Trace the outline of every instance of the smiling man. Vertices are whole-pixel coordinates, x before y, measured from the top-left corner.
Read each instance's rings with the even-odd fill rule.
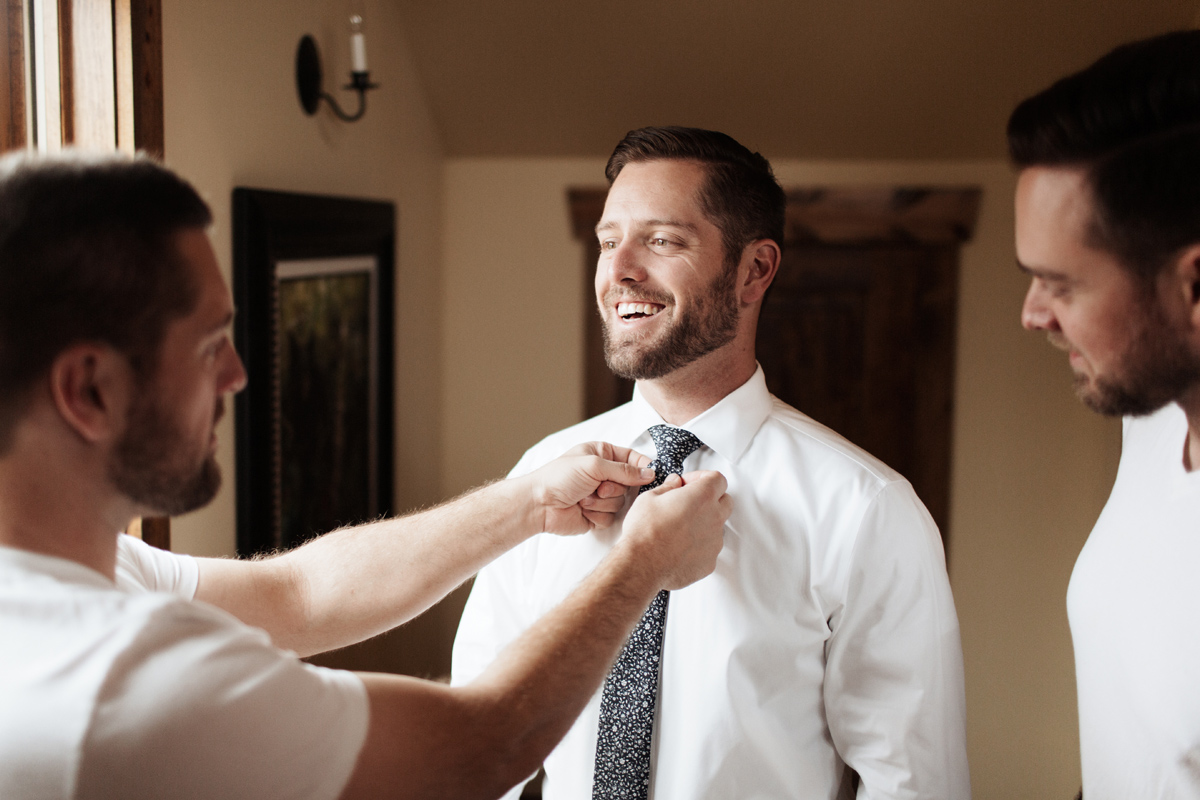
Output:
[[[785,199],[767,161],[722,133],[684,128],[647,128],[628,133],[608,162],[609,193],[597,233],[599,248],[595,287],[610,368],[638,382],[632,402],[549,437],[526,453],[512,475],[526,474],[566,446],[596,438],[655,454],[658,469],[715,468],[727,477],[734,506],[716,573],[685,590],[657,596],[606,682],[546,764],[544,796],[553,800],[599,798],[853,797],[954,799],[969,797],[961,658],[957,622],[937,530],[907,481],[878,460],[769,394],[755,358],[755,335],[762,300],[779,267]],[[454,683],[470,681],[510,642],[576,586],[611,548],[620,526],[569,540],[536,536],[479,573],[455,643]]]
[[[1127,45],[1022,103],[1013,113],[1008,128],[1010,152],[1020,171],[1016,195],[1016,243],[1019,266],[1032,278],[1022,313],[1024,327],[1046,333],[1051,343],[1067,352],[1078,395],[1088,407],[1105,415],[1124,415],[1122,460],[1112,493],[1076,564],[1066,596],[1076,662],[1084,797],[1094,800],[1140,797],[1200,798],[1200,528],[1200,210],[1200,31],[1187,31]]]
[[[674,476],[632,503],[621,540],[579,587],[471,685],[451,687],[394,675],[352,673],[309,666],[297,658],[360,641],[414,617],[502,551],[541,530],[576,533],[607,525],[628,504],[624,489],[654,479],[644,455],[592,442],[522,478],[498,482],[426,512],[337,531],[284,554],[263,560],[197,559],[154,549],[120,532],[137,515],[187,512],[210,501],[220,485],[214,429],[228,396],[248,379],[229,338],[233,306],[206,233],[211,213],[191,185],[147,158],[13,155],[0,160],[0,797],[22,799],[494,797],[541,761],[594,691],[645,607],[660,590],[681,588],[713,570],[730,504],[721,477],[713,472]]]

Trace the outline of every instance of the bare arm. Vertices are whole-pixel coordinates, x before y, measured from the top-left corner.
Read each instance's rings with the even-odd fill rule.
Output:
[[[580,446],[534,473],[482,487],[450,502],[421,513],[335,531],[279,556],[258,560],[200,559],[196,598],[225,609],[246,623],[267,630],[276,646],[307,655],[345,646],[383,632],[415,617],[499,555],[537,532],[577,533],[608,525],[626,501],[626,487],[648,483],[654,473],[642,469],[650,460],[629,449],[594,443]]]
[[[731,505],[719,473],[692,473],[683,487],[678,476],[638,499],[625,521],[623,535],[611,553],[566,600],[511,645],[481,677],[466,687],[451,687],[387,675],[364,675],[372,714],[367,739],[343,798],[410,797],[494,798],[532,773],[568,729],[602,681],[628,635],[658,590],[680,588],[711,572],[721,548],[721,533]]]

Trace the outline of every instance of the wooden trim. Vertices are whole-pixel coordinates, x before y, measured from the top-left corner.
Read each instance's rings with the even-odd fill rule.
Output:
[[[61,0],[57,3],[58,13],[58,45],[61,145],[71,144],[76,141],[75,124],[75,50],[73,33],[75,0]]]
[[[0,58],[0,106],[7,120],[0,126],[0,152],[24,147],[27,141],[26,130],[25,84],[26,80],[25,27],[23,0],[7,0],[0,14],[0,34],[7,43],[7,58]]]
[[[132,32],[130,0],[112,0],[115,119],[116,146],[120,150],[131,154],[135,151],[134,136]]]
[[[981,195],[980,188],[838,187],[796,190],[787,192],[786,231],[785,237],[788,242],[811,242],[827,244],[896,244],[959,245],[972,237],[977,220]]]
[[[171,547],[170,522],[170,517],[145,517],[140,519],[141,529],[141,537],[147,543],[157,548],[170,551]]]
[[[133,134],[135,149],[145,151],[159,158],[163,157],[165,150],[163,108],[163,59],[161,13],[161,0],[128,0],[131,31]]]

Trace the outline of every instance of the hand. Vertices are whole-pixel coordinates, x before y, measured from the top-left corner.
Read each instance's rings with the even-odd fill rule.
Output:
[[[611,525],[615,516],[626,504],[628,488],[644,485],[654,480],[654,470],[646,468],[652,459],[631,449],[600,442],[590,442],[579,445],[525,477],[532,485],[536,519],[541,519],[539,530],[562,534],[575,534]]]
[[[683,476],[672,475],[660,486],[638,496],[625,519],[622,537],[618,544],[642,550],[638,557],[661,575],[661,588],[672,590],[682,588],[710,574],[715,568],[717,558],[722,548],[724,524],[732,511],[732,499],[726,494],[727,482],[718,471],[690,472]]]

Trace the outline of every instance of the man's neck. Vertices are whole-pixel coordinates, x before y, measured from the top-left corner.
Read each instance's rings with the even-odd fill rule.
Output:
[[[48,455],[45,460],[11,457],[0,459],[0,545],[75,561],[111,579],[115,573],[117,534],[138,511],[130,502],[104,487],[93,486]]]
[[[710,408],[750,379],[758,368],[752,349],[747,352],[735,353],[714,353],[658,379],[638,381],[639,391],[654,410],[669,424],[678,426],[684,424]],[[726,356],[714,358],[709,356]]]

